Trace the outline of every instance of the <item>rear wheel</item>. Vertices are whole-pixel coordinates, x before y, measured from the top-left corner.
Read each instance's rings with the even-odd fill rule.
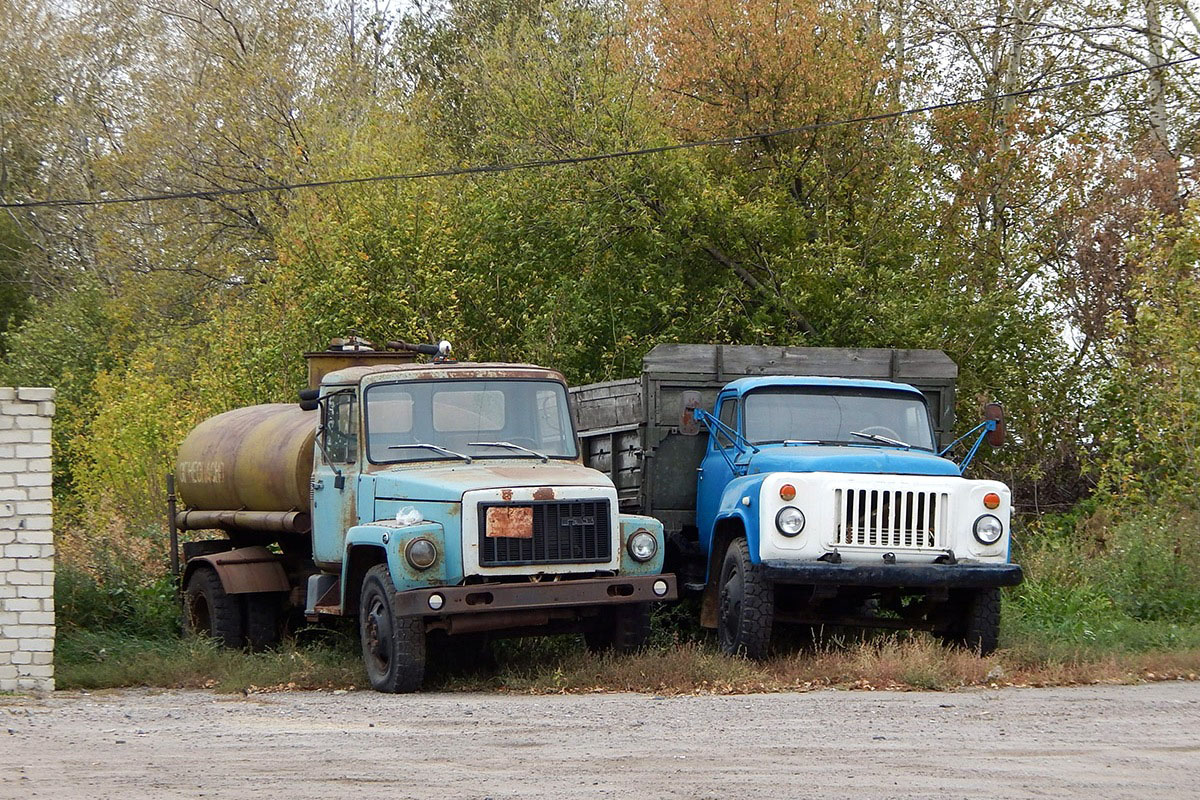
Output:
[[[594,652],[612,651],[621,654],[633,653],[645,647],[650,637],[650,623],[651,607],[649,603],[633,603],[614,606],[603,613],[598,627],[585,632],[585,641],[589,649]]]
[[[207,636],[230,648],[241,648],[245,643],[245,631],[243,621],[243,606],[240,598],[226,593],[218,575],[212,567],[200,566],[189,577],[184,589],[184,634]]]
[[[257,593],[245,595],[246,615],[246,624],[245,629],[247,642],[252,650],[261,650],[271,648],[278,644],[281,638],[284,618],[283,611],[283,596],[279,593]]]
[[[991,654],[998,646],[1000,624],[1001,598],[1000,588],[986,588],[963,593],[957,597],[958,607],[954,609],[954,619],[949,629],[943,634],[943,638],[949,643],[975,651],[984,656]]]
[[[756,660],[766,657],[769,648],[774,618],[774,587],[762,574],[760,567],[752,563],[746,538],[737,538],[729,544],[720,572],[718,590],[718,636],[721,649],[729,655],[742,655]]]
[[[426,637],[423,619],[416,617],[396,617],[392,601],[396,592],[386,565],[380,564],[371,568],[364,578],[360,599],[359,628],[365,666],[372,687],[378,691],[390,693],[403,693],[417,691],[423,682],[426,664]]]

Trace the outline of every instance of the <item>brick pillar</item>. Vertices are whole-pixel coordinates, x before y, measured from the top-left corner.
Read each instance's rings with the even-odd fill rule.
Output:
[[[0,691],[53,691],[53,653],[55,634],[53,589],[54,577],[52,519],[51,426],[55,409],[53,388],[0,388]]]

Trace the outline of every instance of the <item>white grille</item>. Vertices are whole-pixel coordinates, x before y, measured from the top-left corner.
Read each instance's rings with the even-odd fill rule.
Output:
[[[916,549],[944,549],[942,532],[946,529],[948,514],[948,494],[943,492],[872,489],[835,489],[836,515],[836,545]]]

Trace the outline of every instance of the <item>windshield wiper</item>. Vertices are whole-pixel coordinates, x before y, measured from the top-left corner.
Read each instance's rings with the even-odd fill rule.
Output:
[[[413,443],[411,444],[401,444],[389,446],[387,449],[418,449],[416,448],[428,449],[450,456],[459,458],[463,460],[468,464],[472,463],[472,458],[468,455],[447,449],[438,445],[429,443]]]
[[[882,443],[911,449],[913,446],[905,442],[880,435],[862,432],[851,432],[851,435],[858,436],[870,440]]]
[[[495,442],[469,442],[467,446],[478,447],[502,447],[520,451],[530,454],[541,459],[546,464],[549,460],[549,456],[526,447],[505,441],[497,441]]]

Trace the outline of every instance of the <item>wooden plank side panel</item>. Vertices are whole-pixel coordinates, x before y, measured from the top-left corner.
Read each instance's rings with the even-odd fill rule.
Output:
[[[694,375],[725,383],[738,377],[758,375],[802,375],[902,380],[920,378],[953,378],[957,376],[957,367],[943,352],[935,350],[896,350],[877,348],[817,348],[738,345],[685,345],[663,344],[653,348],[643,361],[643,370],[650,374]]]
[[[585,464],[606,474],[612,479],[617,490],[619,507],[623,511],[637,512],[641,507],[641,485],[643,477],[641,439],[639,427],[606,433],[589,433],[581,434]]]
[[[625,380],[574,388],[570,392],[575,409],[577,423],[581,433],[601,429],[642,424],[642,392],[640,379]]]

